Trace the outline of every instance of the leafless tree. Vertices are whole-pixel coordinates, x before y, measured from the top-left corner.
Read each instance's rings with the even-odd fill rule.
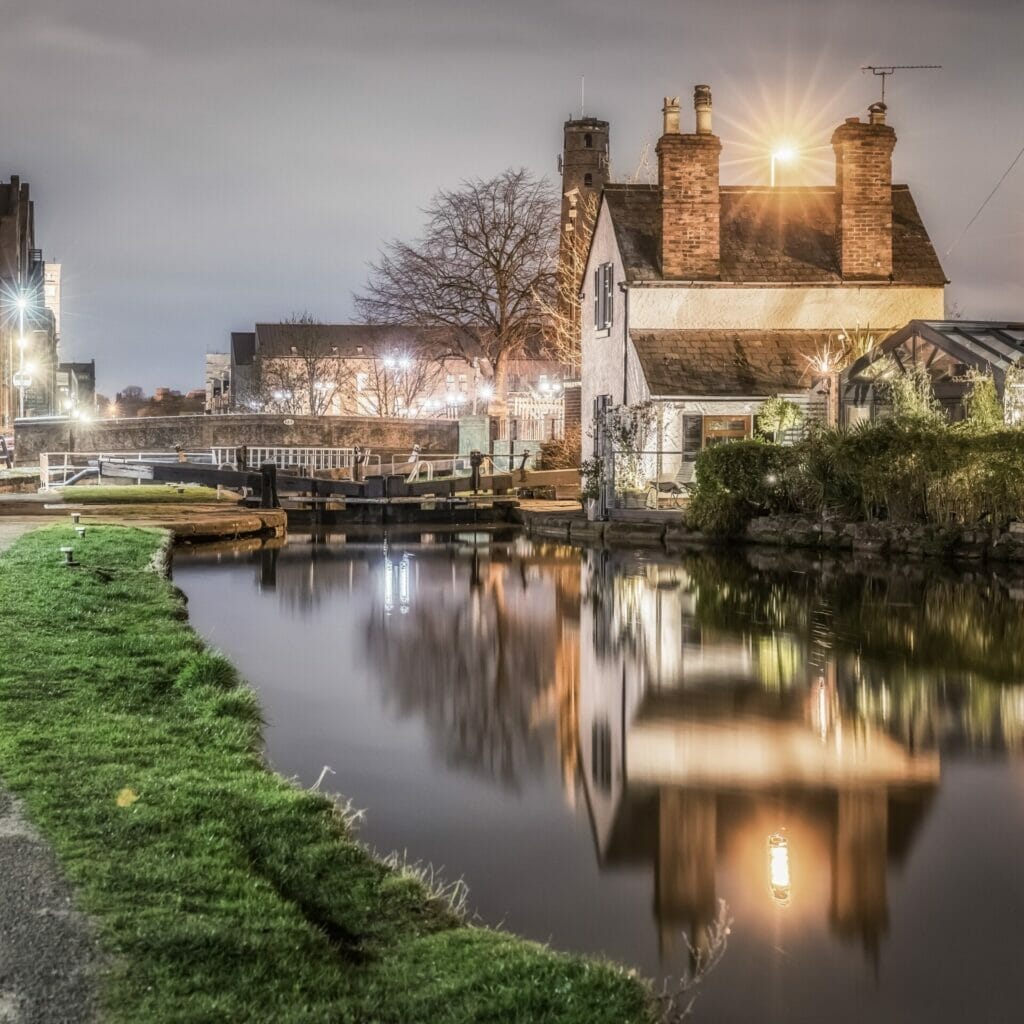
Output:
[[[569,367],[571,375],[579,370],[581,358],[581,310],[579,294],[599,205],[598,196],[591,192],[570,193],[570,209],[569,220],[562,232],[557,272],[553,292],[537,297],[547,322],[546,347],[548,355]]]
[[[491,179],[466,181],[456,190],[438,192],[426,210],[427,221],[423,237],[415,243],[392,241],[371,268],[366,286],[354,299],[359,312],[370,322],[447,328],[447,354],[469,360],[482,355],[491,365],[498,404],[503,405],[507,390],[507,362],[520,353],[531,338],[543,334],[548,325],[547,311],[554,304],[558,243],[559,201],[550,184],[523,169],[508,170]]]
[[[433,348],[426,343],[387,344],[375,352],[373,358],[359,367],[359,411],[383,417],[418,415],[425,402],[442,390],[445,375],[444,362]]]

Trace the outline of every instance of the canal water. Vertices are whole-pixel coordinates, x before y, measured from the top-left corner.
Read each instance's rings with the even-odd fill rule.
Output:
[[[284,547],[178,551],[174,576],[188,596],[192,625],[234,661],[259,693],[267,717],[267,758],[281,771],[310,786],[329,765],[325,784],[367,811],[361,837],[381,853],[393,851],[469,885],[469,905],[481,921],[569,950],[606,955],[657,979],[674,978],[718,958],[696,990],[695,1019],[721,1024],[1020,1022],[1024,991],[1024,581],[965,578],[950,571],[810,560],[782,554],[668,556],[580,549],[508,535],[467,533],[292,537]]]

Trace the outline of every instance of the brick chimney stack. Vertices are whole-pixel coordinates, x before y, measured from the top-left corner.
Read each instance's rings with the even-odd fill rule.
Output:
[[[885,123],[886,107],[884,103],[875,103],[869,109],[869,123],[862,123],[859,118],[849,118],[833,132],[832,143],[836,158],[837,242],[842,278],[847,279],[889,279],[893,270],[892,155],[896,140],[895,131]]]
[[[717,279],[720,275],[720,220],[719,161],[721,142],[711,131],[711,89],[705,85],[698,85],[694,92],[696,131],[691,134],[679,134],[679,98],[667,97],[663,108],[664,132],[656,147],[661,191],[661,252],[662,274],[667,279]]]

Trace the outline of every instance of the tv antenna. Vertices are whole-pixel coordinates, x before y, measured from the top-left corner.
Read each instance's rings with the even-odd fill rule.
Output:
[[[581,121],[585,116],[585,75],[581,75],[581,100],[580,115]]]
[[[861,67],[862,72],[871,71],[873,75],[881,77],[882,81],[881,94],[881,101],[885,103],[886,78],[895,74],[896,70],[910,70],[941,69],[942,65],[907,65],[885,66],[872,66],[870,65]]]

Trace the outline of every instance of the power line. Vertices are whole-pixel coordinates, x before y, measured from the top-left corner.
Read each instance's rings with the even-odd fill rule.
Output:
[[[993,197],[1014,168],[1024,155],[1024,145],[1022,147],[1001,177],[975,213],[945,254],[946,258],[959,243]]]

